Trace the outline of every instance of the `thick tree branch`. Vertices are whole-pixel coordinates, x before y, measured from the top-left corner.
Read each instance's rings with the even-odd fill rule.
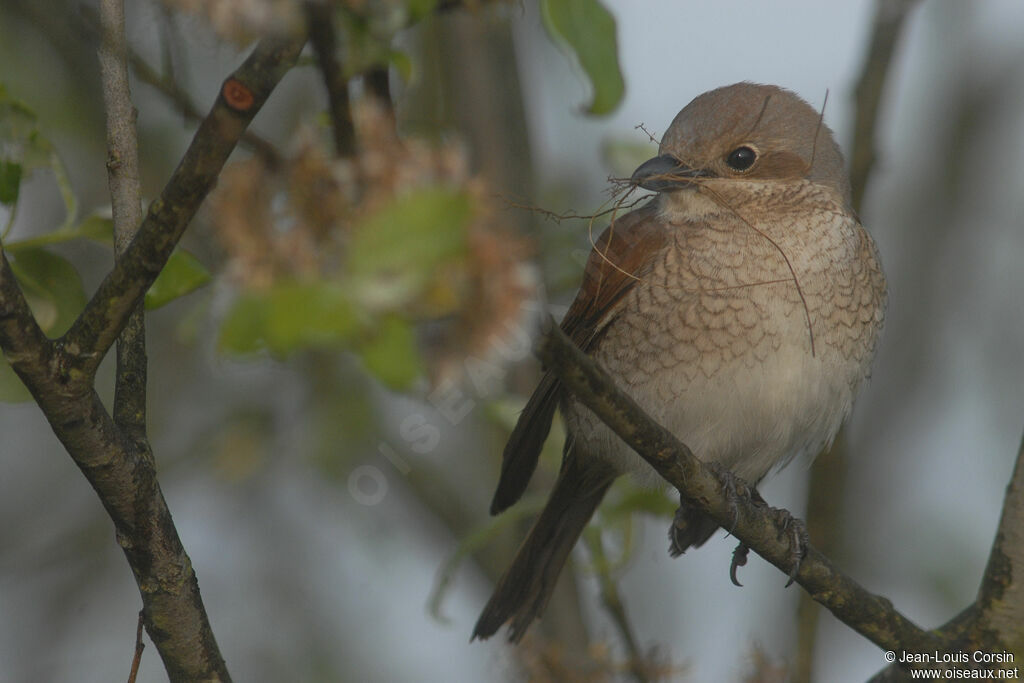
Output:
[[[264,38],[240,68],[226,80],[212,109],[200,125],[188,150],[159,198],[152,202],[136,237],[63,339],[61,346],[79,372],[91,376],[100,361],[124,327],[130,314],[161,270],[247,127],[280,79],[295,62],[304,43],[304,38]]]
[[[790,538],[785,515],[754,503],[749,496],[738,496],[734,506],[730,504],[725,484],[719,475],[701,462],[673,435],[646,415],[634,401],[617,389],[612,381],[596,363],[576,348],[556,326],[551,325],[545,335],[538,353],[546,367],[556,373],[565,386],[692,503],[765,559],[786,573],[792,569]],[[887,599],[870,593],[841,572],[812,546],[808,546],[806,555],[794,579],[842,621],[880,647],[888,650],[922,652],[942,650],[940,638],[918,627],[895,609]]]

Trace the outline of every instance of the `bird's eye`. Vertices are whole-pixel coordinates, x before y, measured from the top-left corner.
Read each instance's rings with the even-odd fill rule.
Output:
[[[727,165],[733,170],[742,172],[751,168],[757,158],[757,154],[755,150],[748,146],[740,146],[727,155],[726,161]]]

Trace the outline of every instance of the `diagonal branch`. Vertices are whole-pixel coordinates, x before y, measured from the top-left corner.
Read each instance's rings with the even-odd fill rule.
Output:
[[[62,347],[69,357],[69,363],[83,375],[91,377],[102,358],[124,328],[130,314],[161,270],[204,199],[213,186],[223,166],[247,127],[281,78],[295,62],[304,44],[305,38],[264,38],[244,63],[226,80],[212,109],[200,125],[189,148],[159,198],[152,202],[137,235],[76,321],[62,339]]]
[[[555,325],[549,325],[539,350],[540,358],[559,378],[565,386],[696,507],[708,515],[769,562],[787,573],[792,569],[790,533],[782,516],[752,502],[748,496],[738,496],[731,504],[722,478],[698,460],[689,449],[667,430],[655,422],[630,398],[621,392],[603,370],[580,350]],[[916,626],[883,597],[872,594],[841,572],[811,545],[794,579],[842,621],[881,648],[897,651],[927,652],[943,650],[940,639]]]

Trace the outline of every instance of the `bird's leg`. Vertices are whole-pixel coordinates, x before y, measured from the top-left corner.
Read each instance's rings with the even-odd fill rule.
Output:
[[[701,546],[720,527],[712,519],[694,509],[684,496],[680,495],[680,502],[669,530],[670,546],[670,554],[674,557],[681,555],[687,548]],[[754,502],[762,501],[754,489],[728,469],[711,462],[708,466],[713,469],[722,482],[724,494],[733,519],[726,531],[731,534],[738,520],[739,509],[738,503],[741,498],[756,495]]]

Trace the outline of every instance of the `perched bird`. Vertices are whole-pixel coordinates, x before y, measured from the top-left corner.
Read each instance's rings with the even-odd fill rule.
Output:
[[[753,486],[798,455],[814,456],[829,444],[850,411],[857,390],[868,374],[883,321],[887,289],[875,245],[852,209],[849,183],[840,150],[818,111],[790,91],[771,85],[739,83],[702,94],[680,111],[662,138],[658,156],[637,168],[631,183],[658,193],[649,203],[612,221],[589,255],[580,289],[560,326],[574,343],[594,359],[652,417],[675,434],[700,460],[723,467]],[[486,639],[510,621],[510,640],[518,641],[544,608],[572,548],[612,482],[630,472],[651,483],[659,481],[653,469],[561,385],[549,369],[526,405],[506,446],[491,513],[498,514],[520,498],[534,470],[557,406],[564,416],[567,432],[561,469],[550,498],[480,616],[472,636]],[[683,503],[670,534],[675,554],[704,543],[719,526]]]

